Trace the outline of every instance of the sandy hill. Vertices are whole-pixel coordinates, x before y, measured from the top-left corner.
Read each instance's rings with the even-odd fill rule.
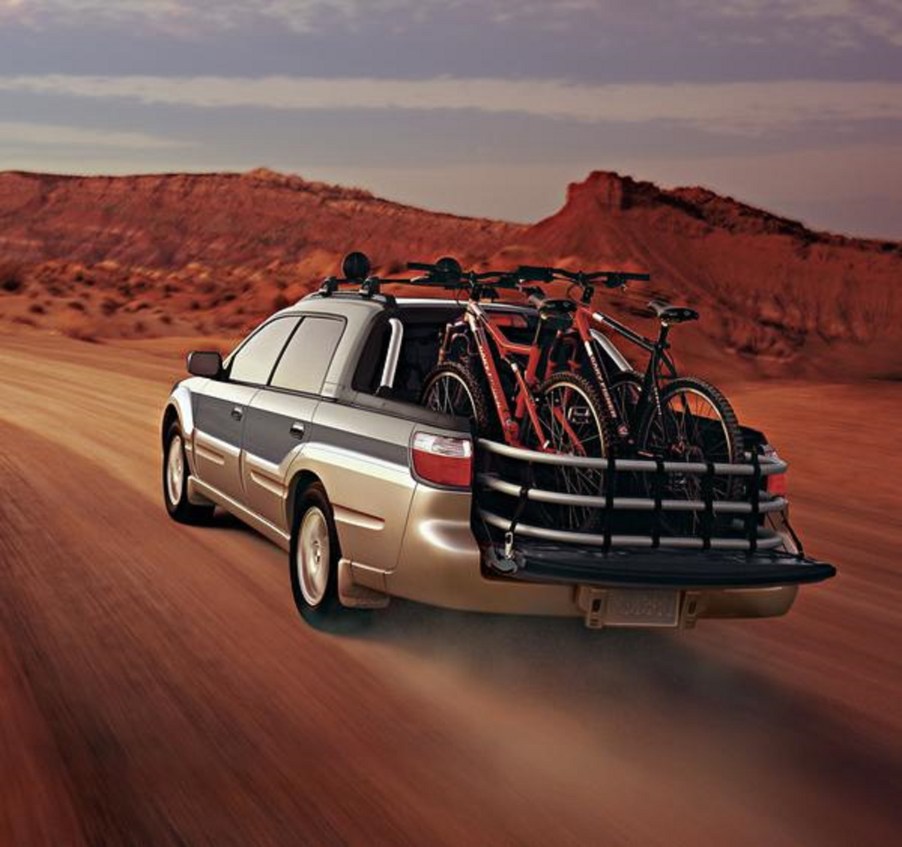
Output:
[[[713,356],[726,353],[754,359],[758,365],[779,372],[788,364],[826,372],[837,367],[848,373],[902,373],[902,243],[864,240],[811,231],[802,225],[699,188],[680,188],[670,191],[612,173],[598,172],[569,187],[567,202],[559,212],[529,229],[522,239],[535,256],[552,256],[571,266],[620,266],[651,271],[653,293],[698,306],[703,321],[684,330]]]
[[[85,337],[132,336],[203,332],[238,332],[315,285],[349,248],[365,249],[386,273],[398,272],[405,260],[454,253],[465,261],[512,265],[522,261],[562,264],[571,267],[623,267],[651,271],[654,283],[628,297],[604,295],[604,304],[641,322],[641,304],[651,293],[698,306],[704,318],[697,326],[682,328],[676,344],[715,370],[886,376],[902,375],[902,244],[862,240],[810,231],[800,224],[698,188],[669,189],[600,171],[571,186],[561,211],[531,227],[441,214],[382,200],[365,191],[324,185],[262,169],[243,174],[180,174],[128,177],[65,177],[12,172],[0,174],[0,319]]]

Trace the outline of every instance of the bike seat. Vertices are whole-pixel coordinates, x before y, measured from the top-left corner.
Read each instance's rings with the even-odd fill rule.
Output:
[[[699,319],[699,314],[696,310],[686,307],[682,307],[674,306],[660,300],[651,300],[648,305],[658,319],[659,318],[663,323],[670,324],[675,324]]]
[[[569,299],[562,298],[560,299],[545,299],[538,308],[540,316],[547,317],[572,314],[576,311],[577,305],[575,302]]]

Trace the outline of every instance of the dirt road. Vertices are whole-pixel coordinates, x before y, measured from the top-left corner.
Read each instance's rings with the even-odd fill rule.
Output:
[[[902,504],[898,422],[902,408],[902,385],[817,386],[760,384],[731,391],[743,419],[763,426],[791,461],[795,520],[813,552],[840,565],[838,579],[805,590],[790,617],[774,621],[705,623],[687,633],[586,632],[579,623],[460,615],[399,603],[338,633],[311,630],[293,612],[283,553],[225,517],[214,528],[194,529],[173,525],[160,505],[157,423],[161,402],[182,368],[170,344],[118,347],[27,334],[0,336],[0,812],[0,844],[708,844],[829,845],[897,843],[902,820]]]

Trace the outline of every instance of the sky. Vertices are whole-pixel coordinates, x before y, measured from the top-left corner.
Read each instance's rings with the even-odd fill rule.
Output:
[[[822,229],[902,240],[902,0],[370,0],[0,0],[0,169],[77,173],[246,170],[263,166],[313,179],[363,187],[390,199],[457,213],[533,222],[554,212],[564,201],[566,186],[595,170],[611,170],[666,186],[701,185]]]

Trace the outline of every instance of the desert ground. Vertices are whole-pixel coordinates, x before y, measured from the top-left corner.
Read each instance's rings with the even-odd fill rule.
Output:
[[[192,341],[176,338],[97,343],[0,327],[0,785],[0,844],[691,844],[806,845],[897,844],[902,823],[902,494],[898,437],[902,382],[858,379],[845,383],[756,380],[727,386],[744,423],[762,426],[789,461],[794,522],[811,554],[838,564],[837,579],[804,589],[788,617],[763,621],[705,622],[688,632],[586,631],[579,622],[453,614],[404,602],[325,632],[304,624],[293,609],[284,554],[225,516],[210,528],[189,528],[170,522],[161,502],[158,415]]]

